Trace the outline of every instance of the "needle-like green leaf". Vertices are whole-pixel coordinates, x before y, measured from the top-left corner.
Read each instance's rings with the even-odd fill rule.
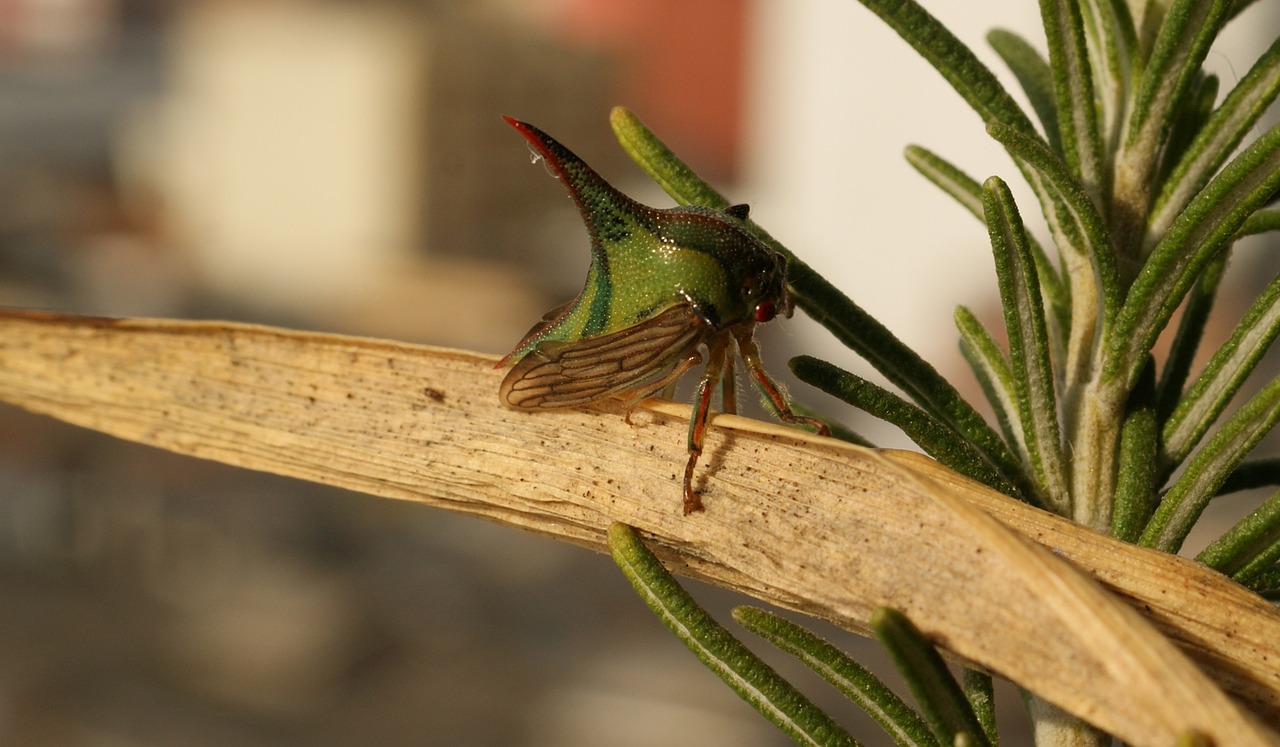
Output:
[[[867,361],[923,408],[961,433],[1004,471],[1017,471],[1017,461],[998,435],[946,379],[884,326],[757,225],[749,222],[750,229],[771,247],[788,257],[788,276],[798,305],[839,340]],[[673,199],[682,204],[696,204],[716,208],[726,208],[730,203],[683,163],[632,113],[618,106],[611,112],[611,124],[622,147]]]
[[[699,176],[680,159],[637,117],[625,107],[614,107],[610,114],[611,126],[621,147],[636,164],[671,197],[681,204],[700,205],[717,209],[723,209],[730,206],[730,202],[713,187]]]
[[[1280,418],[1280,377],[1272,381],[1235,413],[1189,461],[1184,471],[1173,484],[1141,536],[1139,544],[1175,554],[1208,502],[1217,493],[1227,477]]]
[[[1254,302],[1228,340],[1215,354],[1166,422],[1163,429],[1163,455],[1167,467],[1179,464],[1196,445],[1225,408],[1280,333],[1280,277],[1276,277]]]
[[[1049,57],[1053,78],[1063,156],[1066,163],[1096,204],[1101,204],[1107,190],[1104,181],[1102,146],[1098,124],[1092,72],[1086,45],[1080,6],[1075,0],[1040,0],[1041,13],[1049,47]]]
[[[1247,219],[1237,234],[1237,237],[1260,234],[1266,232],[1280,230],[1280,208],[1266,208],[1256,212]]]
[[[1082,0],[1080,7],[1098,104],[1098,118],[1105,172],[1111,172],[1111,158],[1119,146],[1126,109],[1126,100],[1135,68],[1142,63],[1135,59],[1137,52],[1136,32],[1130,10],[1125,0]]]
[[[903,154],[909,164],[926,178],[952,197],[969,212],[980,220],[983,220],[981,192],[981,184],[950,162],[927,149],[917,145],[908,145]]]
[[[1160,422],[1167,420],[1181,398],[1185,383],[1196,355],[1226,267],[1229,251],[1223,251],[1209,261],[1189,294],[1157,386],[1157,411]]]
[[[1053,74],[1048,63],[1037,50],[1016,33],[1003,29],[994,29],[987,34],[987,41],[1010,69],[1020,84],[1042,126],[1047,143],[1055,153],[1062,155],[1063,150],[1058,121],[1057,105],[1055,98]]]
[[[967,735],[972,745],[989,745],[985,732],[963,691],[934,647],[906,616],[896,610],[882,607],[872,612],[870,624],[877,638],[885,646],[913,693],[920,708],[939,742],[945,745],[953,745],[959,735]]]
[[[954,317],[961,336],[961,350],[989,401],[1005,436],[1007,442],[1014,446],[1025,464],[1030,465],[1030,457],[1027,453],[1018,407],[1017,390],[1007,356],[984,326],[968,308],[961,306],[956,309]]]
[[[1149,237],[1163,236],[1178,215],[1228,158],[1280,92],[1280,39],[1277,39],[1257,61],[1200,129],[1164,183],[1152,209],[1147,231]]]
[[[1280,565],[1274,565],[1259,573],[1252,579],[1243,585],[1253,590],[1265,599],[1274,602],[1280,601]]]
[[[953,428],[889,391],[830,363],[808,356],[799,356],[791,360],[791,368],[799,379],[898,427],[926,453],[955,470],[1008,495],[1019,497],[1024,493],[1016,487],[1017,472],[1005,476],[972,444],[958,435]]]
[[[746,628],[794,656],[842,692],[856,705],[878,723],[895,743],[903,747],[936,747],[938,743],[921,716],[892,691],[877,677],[829,643],[799,625],[759,608],[740,606],[733,610],[733,617]]]
[[[910,144],[905,151],[905,157],[910,165],[945,192],[950,195],[975,217],[985,223],[982,202],[982,189],[979,183],[950,162],[925,148]],[[1028,236],[1044,296],[1058,326],[1064,335],[1070,324],[1070,296],[1056,269],[1034,237]]]
[[[1143,25],[1159,16],[1160,24],[1136,89],[1115,168],[1116,180],[1114,188],[1110,226],[1123,276],[1130,277],[1135,273],[1144,253],[1143,246],[1151,200],[1155,191],[1154,180],[1173,120],[1211,45],[1225,20],[1232,0],[1175,0],[1165,13],[1156,3],[1149,3]]]
[[[1067,269],[1070,286],[1072,316],[1064,372],[1064,391],[1069,408],[1072,395],[1091,372],[1097,338],[1106,333],[1119,305],[1119,287],[1110,240],[1095,205],[1061,160],[1056,158],[1041,142],[1023,137],[1009,128],[995,124],[988,127],[989,133],[1004,145],[1024,166],[1024,173],[1032,181]]]
[[[984,207],[995,263],[1009,341],[1009,357],[1022,432],[1039,492],[1051,509],[1063,515],[1068,513],[1070,506],[1048,338],[1038,281],[1023,225],[1011,192],[1003,181],[993,176],[984,185]]]
[[[998,746],[998,734],[995,713],[995,702],[992,675],[965,667],[962,673],[962,689],[986,738],[993,747]]]
[[[1276,493],[1209,545],[1195,559],[1227,575],[1244,584],[1254,580],[1280,560],[1280,493]]]
[[[648,607],[704,664],[723,680],[742,698],[800,745],[856,745],[855,739],[720,625],[682,588],[660,562],[644,545],[633,528],[620,523],[613,523],[608,532],[610,549],[616,563]]]
[[[1155,510],[1159,477],[1158,461],[1159,427],[1156,410],[1153,361],[1144,370],[1137,386],[1130,395],[1121,435],[1117,480],[1112,512],[1111,535],[1128,542],[1136,542]]]
[[[1117,316],[1113,332],[1107,341],[1104,375],[1109,379],[1117,377],[1129,388],[1135,381],[1147,353],[1185,295],[1207,264],[1232,241],[1247,219],[1280,188],[1280,124],[1273,127],[1231,161],[1191,202],[1174,222],[1165,238],[1156,245],[1130,289]]]
[[[1145,66],[1146,62],[1150,55],[1155,39],[1172,0],[1127,0],[1135,22],[1135,27],[1138,36],[1139,52],[1135,59]]]
[[[1164,183],[1195,140],[1201,133],[1214,112],[1220,82],[1217,76],[1200,72],[1194,79],[1170,127],[1164,152],[1160,160],[1160,168],[1153,181],[1157,186]],[[1144,252],[1150,249],[1149,234],[1148,241],[1143,244]]]

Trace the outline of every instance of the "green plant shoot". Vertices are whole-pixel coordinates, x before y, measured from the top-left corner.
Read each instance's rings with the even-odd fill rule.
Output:
[[[505,116],[567,188],[579,208],[591,238],[591,261],[583,291],[573,300],[550,311],[498,365],[513,364],[498,392],[504,405],[521,410],[578,407],[610,398],[623,399],[629,411],[645,398],[663,391],[669,395],[679,377],[705,360],[706,365],[696,392],[688,434],[688,459],[683,480],[683,506],[685,515],[702,509],[701,499],[693,488],[693,474],[702,450],[714,388],[721,383],[721,408],[728,413],[735,410],[733,361],[739,355],[752,379],[781,421],[810,426],[823,435],[830,433],[824,422],[794,414],[781,387],[764,372],[754,336],[755,325],[792,314],[793,304],[787,288],[786,259],[745,230],[746,204],[719,210],[690,206],[660,209],[642,205],[611,186],[575,154],[536,127]]]

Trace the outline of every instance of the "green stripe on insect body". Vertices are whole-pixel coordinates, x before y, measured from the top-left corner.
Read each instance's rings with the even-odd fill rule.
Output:
[[[753,338],[754,326],[793,311],[786,284],[786,259],[745,230],[746,205],[720,210],[691,206],[658,209],[640,204],[614,188],[568,149],[532,125],[506,117],[563,183],[579,208],[591,240],[591,263],[584,288],[576,299],[546,315],[499,365],[512,365],[498,392],[505,405],[520,410],[577,407],[615,396],[633,405],[673,384],[684,372],[705,360],[706,368],[697,388],[688,436],[689,457],[684,474],[684,513],[702,509],[701,498],[693,489],[693,474],[702,449],[714,389],[725,379],[725,392],[732,392],[733,360],[740,355],[752,379],[784,422],[809,426],[826,436],[828,428],[819,420],[795,415],[781,390],[763,370]],[[724,409],[733,411],[733,398],[725,396]]]

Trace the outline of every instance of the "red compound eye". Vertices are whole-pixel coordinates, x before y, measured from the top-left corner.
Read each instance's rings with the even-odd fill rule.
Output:
[[[760,323],[764,323],[770,321],[776,317],[776,308],[773,300],[764,300],[758,304],[755,308],[754,316],[756,321]]]

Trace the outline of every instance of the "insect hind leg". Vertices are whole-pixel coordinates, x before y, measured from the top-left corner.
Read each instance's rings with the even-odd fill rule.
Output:
[[[624,420],[630,425],[634,425],[631,420],[631,412],[642,401],[660,391],[669,398],[670,394],[679,378],[691,368],[702,362],[702,355],[695,350],[676,364],[669,372],[656,380],[643,383],[634,388],[620,392],[618,396],[623,399],[626,410]]]

